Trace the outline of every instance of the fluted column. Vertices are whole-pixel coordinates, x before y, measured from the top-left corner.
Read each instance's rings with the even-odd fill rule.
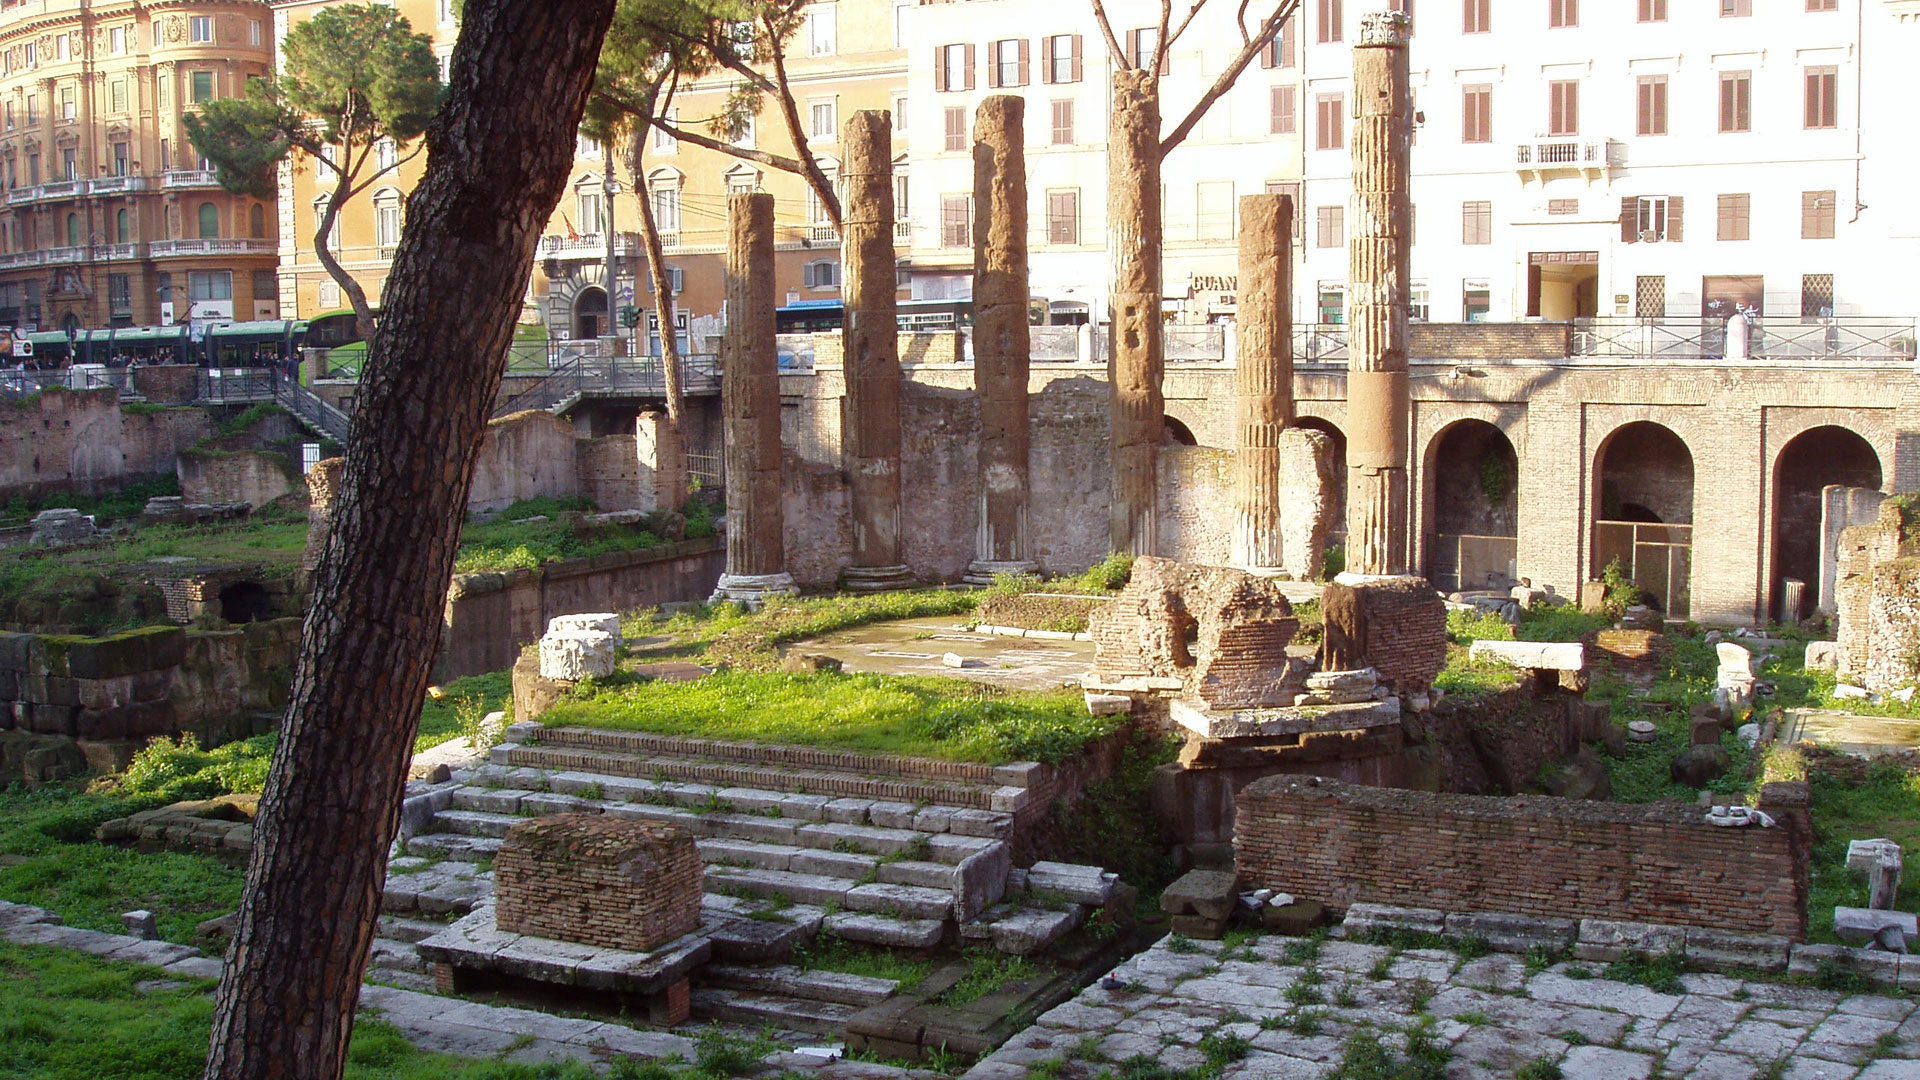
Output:
[[[890,115],[884,110],[861,110],[847,120],[842,136],[845,153],[842,244],[846,306],[843,346],[848,403],[847,455],[851,477],[853,561],[844,573],[846,587],[859,592],[906,587],[913,583],[901,556],[900,407],[902,374],[898,356]]]
[[[1241,197],[1237,297],[1238,358],[1235,377],[1237,448],[1234,466],[1234,522],[1229,561],[1234,566],[1257,572],[1278,572],[1284,564],[1280,448],[1281,434],[1294,420],[1291,318],[1293,288],[1290,240],[1294,208],[1288,195],[1264,194]]]
[[[713,597],[757,603],[766,596],[798,591],[784,567],[779,381],[775,323],[774,200],[770,193],[731,194],[728,199],[729,235],[725,287],[728,321],[721,345],[724,450],[726,469],[727,564]]]
[[[1154,555],[1156,542],[1157,451],[1164,434],[1160,157],[1160,121],[1157,74],[1150,71],[1121,71],[1114,73],[1109,140],[1108,252],[1112,263],[1112,342],[1109,376],[1111,391],[1112,490],[1109,535],[1114,552]]]
[[[974,131],[975,260],[974,273],[974,376],[981,417],[978,456],[980,494],[976,558],[968,567],[967,580],[989,585],[994,574],[1034,570],[1030,555],[1029,406],[1030,337],[1028,312],[1027,193],[1024,162],[1024,98],[993,94],[979,104]]]
[[[1357,108],[1352,137],[1353,194],[1351,207],[1348,414],[1347,571],[1368,575],[1400,575],[1408,571],[1407,443],[1409,419],[1407,369],[1410,215],[1409,181],[1412,108],[1409,81],[1406,15],[1381,10],[1364,14],[1353,58],[1353,92]]]

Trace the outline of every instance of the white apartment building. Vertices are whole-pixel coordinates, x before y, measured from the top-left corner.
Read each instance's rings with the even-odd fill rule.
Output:
[[[988,94],[1011,93],[1025,97],[1031,293],[1051,306],[1055,320],[1104,322],[1107,318],[1106,147],[1113,66],[1106,43],[1085,0],[1039,5],[1023,0],[972,0],[962,3],[917,5],[904,13],[910,21],[905,124],[914,133],[906,169],[909,196],[896,211],[905,222],[912,293],[917,300],[971,296],[972,127],[975,107]],[[1236,236],[1237,199],[1244,194],[1295,188],[1301,167],[1298,43],[1291,33],[1249,67],[1163,165],[1166,304],[1180,321],[1202,322],[1230,313],[1237,269]],[[1161,84],[1164,125],[1172,129],[1242,46],[1232,3],[1210,3],[1174,45]],[[1151,55],[1160,6],[1150,0],[1122,0],[1106,5],[1116,37],[1139,55]],[[1272,10],[1260,2],[1249,5],[1249,20]]]
[[[1771,317],[1911,314],[1915,304],[1898,270],[1920,253],[1915,207],[1906,193],[1912,171],[1911,125],[1894,110],[1913,93],[1920,19],[1909,0],[1418,0],[1409,56],[1419,122],[1413,152],[1415,317],[1441,321],[1610,316],[1723,319],[1741,306]],[[1351,45],[1367,0],[1305,0],[1303,25],[1306,247],[1299,288],[1317,321],[1341,321],[1347,267],[1345,216],[1350,194]]]

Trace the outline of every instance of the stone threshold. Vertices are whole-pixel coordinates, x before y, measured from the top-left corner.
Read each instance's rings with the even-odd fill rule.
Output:
[[[994,636],[1016,637],[1020,638],[1052,640],[1092,641],[1091,632],[1074,632],[1042,630],[984,624],[976,624],[970,632]]]

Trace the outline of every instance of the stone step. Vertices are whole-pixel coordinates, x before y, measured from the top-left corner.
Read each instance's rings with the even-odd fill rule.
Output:
[[[411,944],[447,929],[447,923],[428,919],[413,918],[397,914],[382,914],[378,919],[377,934],[379,938]]]
[[[453,809],[436,812],[432,818],[433,832],[477,837],[504,838],[513,825],[524,819],[517,815],[465,809]]]
[[[1002,839],[1012,827],[1011,812],[929,800],[910,802],[824,796],[777,790],[763,775],[760,786],[721,787],[712,784],[644,778],[578,769],[547,772],[530,767],[487,765],[465,775],[466,785],[452,791],[453,808],[531,816],[580,811],[620,804],[643,804],[708,813],[729,813],[804,824],[838,824],[899,829],[931,834],[947,833]]]
[[[862,753],[796,745],[728,741],[640,732],[576,727],[538,728],[533,745],[580,750],[675,758],[731,764],[759,772],[772,768],[847,774],[865,777],[913,779],[945,783],[1024,787],[1047,778],[1047,767],[1028,762],[998,766],[895,755]],[[508,733],[509,740],[518,737],[522,728]]]
[[[425,974],[430,971],[430,967],[413,946],[412,942],[376,937],[370,946],[369,967]]]
[[[944,863],[909,859],[890,862],[879,862],[876,868],[879,882],[888,884],[909,885],[951,891],[959,874],[955,865]]]
[[[847,1004],[761,995],[720,988],[694,989],[690,996],[691,1014],[702,1019],[762,1027],[767,1026],[822,1035],[834,1035],[843,1031],[847,1022],[859,1009]]]
[[[397,968],[375,967],[370,966],[365,972],[364,981],[385,986],[426,994],[438,994],[436,979],[431,974],[419,973]]]
[[[651,754],[541,744],[509,744],[493,748],[490,763],[510,767],[534,767],[556,772],[582,772],[661,782],[688,782],[723,788],[745,786],[782,793],[796,793],[833,799],[848,798],[993,810],[997,793],[1003,802],[1017,801],[1026,790],[1009,785],[874,775],[857,764],[843,772],[744,762],[716,761]]]
[[[417,864],[422,860],[404,857],[392,861],[386,878],[382,900],[382,910],[387,913],[417,913],[425,915],[465,915],[478,903],[492,895],[492,874],[477,868],[470,862],[449,861],[403,872],[396,869],[404,860]]]
[[[946,937],[946,920],[898,918],[878,913],[841,911],[827,916],[824,921],[824,930],[847,940],[896,948],[929,949],[939,945]]]
[[[448,833],[431,833],[410,838],[406,843],[407,853],[416,856],[437,857],[450,861],[477,863],[491,860],[496,854],[502,842],[499,838],[471,836]]]
[[[902,918],[944,920],[952,913],[953,899],[951,892],[904,885],[873,883],[860,884],[846,878],[787,871],[720,866],[709,866],[706,878],[708,891],[743,893],[756,896],[784,896],[798,903],[834,907],[850,911],[885,914]]]
[[[704,986],[778,997],[830,1002],[860,1007],[875,1005],[891,997],[899,988],[898,980],[869,977],[830,971],[809,970],[789,965],[750,965],[710,963],[698,970],[697,977]]]

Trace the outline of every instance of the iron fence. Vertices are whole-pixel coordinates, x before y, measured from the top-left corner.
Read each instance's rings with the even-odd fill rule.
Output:
[[[1513,580],[1517,556],[1517,538],[1510,536],[1435,533],[1431,550],[1432,573],[1431,578],[1436,588],[1447,592],[1500,587],[1500,583]]]
[[[663,397],[665,392],[665,373],[662,358],[655,356],[603,357],[578,356],[564,362],[545,377],[513,393],[495,408],[494,417],[530,409],[550,409],[571,398],[589,395],[622,395],[640,397]],[[719,358],[709,353],[681,357],[681,380],[684,393],[703,394],[719,390]]]
[[[1594,551],[1595,578],[1610,564],[1617,560],[1629,579],[1644,593],[1651,604],[1664,610],[1669,618],[1686,619],[1690,613],[1691,525],[1600,520],[1596,524]]]
[[[725,489],[724,454],[710,453],[688,452],[686,456],[689,475],[697,481],[702,491],[713,491]]]
[[[1753,319],[1749,326],[1748,358],[1778,360],[1912,360],[1915,355],[1915,326],[1912,320],[1838,316],[1821,318]],[[1578,357],[1616,357],[1626,359],[1724,359],[1728,352],[1725,319],[1647,319],[1614,317],[1575,319],[1571,355]]]

